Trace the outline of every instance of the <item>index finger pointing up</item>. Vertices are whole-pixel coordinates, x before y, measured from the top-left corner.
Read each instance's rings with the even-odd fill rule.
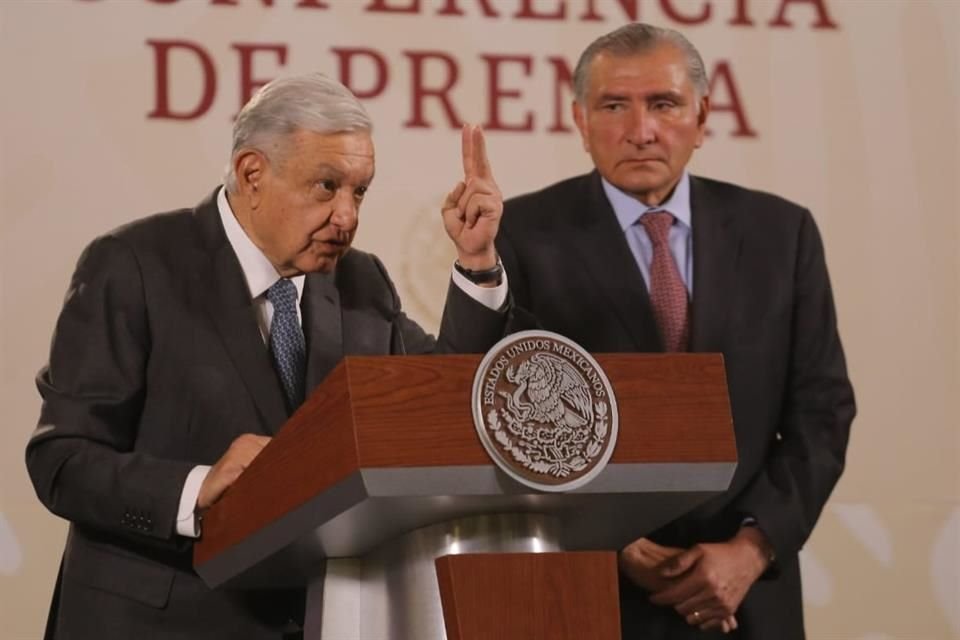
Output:
[[[469,124],[464,124],[461,133],[461,144],[463,169],[465,182],[476,175],[476,171],[474,163],[474,152],[473,137],[472,133],[473,129],[473,125]]]
[[[462,131],[462,156],[465,181],[475,177],[482,178],[491,178],[491,170],[488,160],[485,145],[485,140],[482,129],[477,125],[465,125]]]

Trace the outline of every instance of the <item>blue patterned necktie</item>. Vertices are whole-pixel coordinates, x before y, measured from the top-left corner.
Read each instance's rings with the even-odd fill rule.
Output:
[[[273,313],[269,338],[269,349],[273,357],[274,365],[282,383],[289,409],[292,413],[304,401],[305,343],[297,312],[297,289],[293,282],[285,278],[281,278],[268,289],[266,296],[273,306]]]

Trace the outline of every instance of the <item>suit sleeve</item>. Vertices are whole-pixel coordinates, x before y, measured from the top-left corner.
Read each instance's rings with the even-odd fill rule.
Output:
[[[531,306],[530,302],[529,285],[526,273],[514,248],[509,227],[505,219],[501,225],[496,240],[497,251],[509,279],[510,293],[506,333],[511,333],[524,330],[541,330],[542,326],[537,317],[529,310]],[[511,215],[512,207],[509,202],[506,206],[504,216],[520,214],[520,210]]]
[[[442,319],[437,351],[445,353],[484,353],[505,335],[512,306],[509,296],[506,308],[504,311],[491,309],[471,297],[451,280],[448,286],[447,296]]]
[[[492,310],[470,296],[450,280],[438,339],[424,331],[422,327],[403,312],[399,296],[383,265],[378,258],[372,257],[389,290],[392,324],[391,352],[401,354],[448,353],[481,353],[486,351],[502,338],[509,329],[512,305],[509,296],[505,310]]]
[[[180,491],[193,464],[156,458],[136,451],[138,425],[146,391],[146,370],[151,348],[150,329],[139,265],[132,251],[119,239],[109,236],[94,241],[81,256],[56,326],[48,365],[36,377],[42,403],[38,425],[27,444],[26,457],[28,470],[40,501],[54,513],[80,525],[162,546],[175,543],[174,530]]]
[[[777,436],[762,471],[735,501],[734,507],[743,514],[754,517],[768,537],[777,554],[784,556],[798,552],[808,537],[843,470],[850,426],[855,414],[855,402],[837,329],[835,309],[821,240],[812,217],[805,211],[799,230],[787,382]]]

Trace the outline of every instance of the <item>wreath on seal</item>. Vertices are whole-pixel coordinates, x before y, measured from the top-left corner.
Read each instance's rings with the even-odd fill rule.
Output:
[[[601,452],[609,430],[609,405],[604,401],[592,401],[589,386],[581,373],[566,360],[546,352],[537,352],[524,361],[506,370],[506,379],[517,386],[513,392],[497,391],[504,401],[504,407],[490,410],[486,417],[486,425],[496,442],[522,467],[536,473],[562,479],[586,469]]]

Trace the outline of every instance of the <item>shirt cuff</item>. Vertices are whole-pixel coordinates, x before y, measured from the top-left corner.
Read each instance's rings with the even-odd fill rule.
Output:
[[[206,465],[198,465],[190,471],[185,481],[182,491],[177,514],[176,532],[180,535],[191,538],[199,538],[200,532],[195,515],[196,505],[201,487],[211,467]]]
[[[504,271],[501,283],[495,287],[482,287],[472,282],[454,269],[451,269],[453,282],[465,293],[481,304],[492,310],[497,311],[503,308],[506,302],[508,294],[508,282],[506,270]]]

